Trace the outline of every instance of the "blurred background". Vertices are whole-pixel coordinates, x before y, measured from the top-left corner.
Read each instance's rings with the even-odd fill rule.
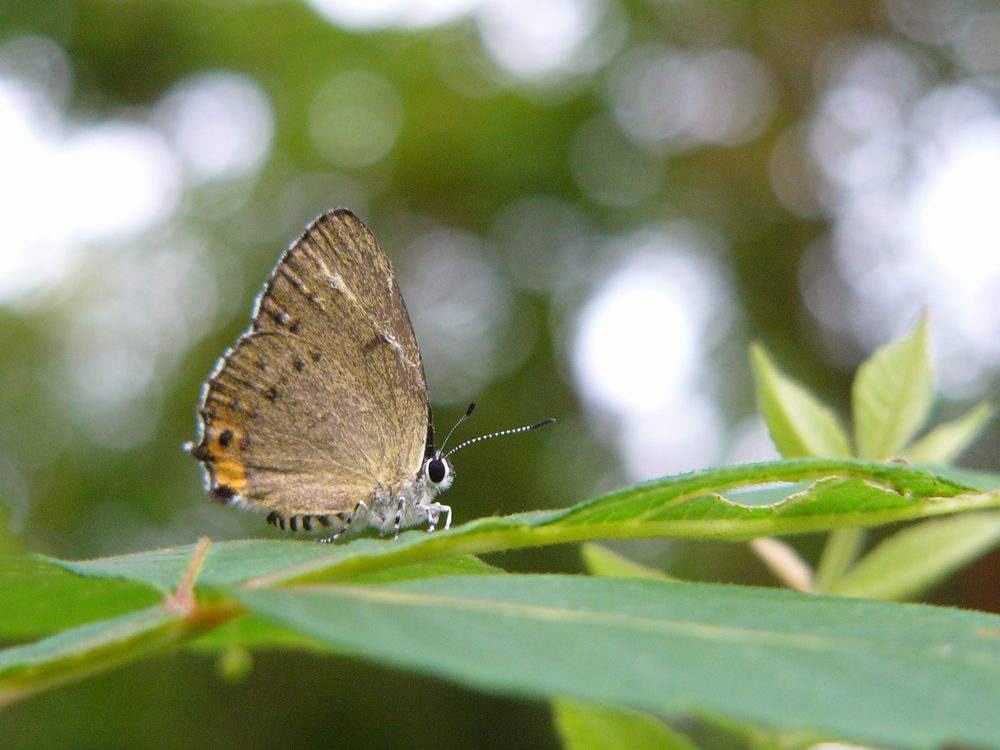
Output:
[[[458,523],[483,515],[565,505],[635,481],[690,469],[775,456],[755,407],[745,345],[761,339],[788,371],[845,411],[851,374],[861,359],[930,309],[942,420],[995,390],[1000,363],[1000,12],[995,3],[958,0],[783,0],[764,4],[723,0],[4,0],[0,15],[0,548],[81,558],[212,539],[275,535],[260,518],[208,503],[199,467],[180,447],[195,436],[200,384],[247,323],[254,297],[282,249],[325,208],[348,205],[370,225],[393,260],[422,349],[439,430],[447,430],[472,399],[480,403],[462,438],[555,416],[557,427],[463,451],[449,501]],[[207,747],[320,746],[553,745],[546,706],[490,697],[348,660],[264,653],[245,683],[223,683],[210,659],[186,655],[155,660],[18,705],[0,721],[0,745],[6,747],[176,747],[196,733]],[[621,547],[635,557],[707,580],[770,581],[742,546],[655,542]],[[1000,610],[992,559],[979,577],[974,567],[937,592],[934,601]],[[494,558],[510,569],[579,570],[570,547]],[[995,427],[966,455],[965,465],[996,470]]]

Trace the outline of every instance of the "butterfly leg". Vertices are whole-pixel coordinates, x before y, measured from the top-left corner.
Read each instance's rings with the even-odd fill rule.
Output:
[[[394,539],[398,540],[403,513],[405,505],[405,497],[402,496],[398,499],[397,510],[394,521]]]
[[[348,530],[355,516],[359,509],[363,509],[367,513],[369,509],[366,503],[362,500],[357,503],[352,511],[348,515],[343,524],[331,537],[324,537],[317,539],[322,543],[331,543],[335,541],[344,533]]]
[[[445,512],[446,518],[444,529],[446,530],[450,528],[452,511],[450,507],[439,503],[433,503],[426,506],[427,518],[429,523],[428,532],[435,531],[441,512]]]

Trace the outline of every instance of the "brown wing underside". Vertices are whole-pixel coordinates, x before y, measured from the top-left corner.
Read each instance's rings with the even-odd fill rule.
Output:
[[[193,452],[207,468],[213,494],[223,500],[236,496],[287,513],[324,513],[352,507],[371,493],[419,470],[424,455],[429,413],[424,372],[414,333],[390,264],[368,227],[349,211],[339,209],[319,217],[281,257],[258,300],[251,327],[221,361],[206,386],[202,408],[202,440]]]

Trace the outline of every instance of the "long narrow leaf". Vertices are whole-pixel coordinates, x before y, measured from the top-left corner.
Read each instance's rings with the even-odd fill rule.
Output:
[[[1000,544],[1000,513],[975,513],[928,521],[899,531],[882,542],[857,563],[855,567],[830,589],[832,593],[883,599],[903,599],[915,597],[924,593],[956,571]]]
[[[981,493],[974,487],[901,464],[876,464],[846,459],[799,459],[719,468],[656,480],[563,509],[476,520],[442,533],[408,532],[397,541],[361,539],[346,545],[319,545],[300,540],[278,541],[249,540],[212,545],[198,583],[208,588],[253,580],[259,588],[295,580],[342,580],[403,565],[516,548],[612,538],[674,537],[737,540],[859,526],[870,526],[1000,506],[1000,494]],[[119,577],[152,583],[167,590],[176,582],[192,552],[190,546],[81,562],[51,561],[83,576]],[[795,483],[786,499],[763,506],[741,505],[739,491],[780,481]]]
[[[952,421],[939,425],[902,451],[902,455],[913,463],[931,463],[946,464],[951,462],[961,454],[972,442],[995,413],[995,408],[992,402],[985,401],[980,403],[964,415]]]
[[[670,715],[699,710],[718,712],[785,730],[819,731],[836,738],[902,747],[931,747],[948,741],[1000,745],[996,708],[1000,703],[1000,617],[957,610],[799,594],[789,591],[580,576],[508,576],[431,579],[379,587],[324,585],[233,592],[249,608],[333,646],[379,662],[437,676],[488,691],[541,698],[556,695],[629,706]],[[441,647],[428,648],[429,638]]]
[[[659,569],[652,568],[621,555],[605,546],[595,543],[589,542],[581,545],[580,552],[586,570],[592,575],[619,577],[627,577],[648,578],[660,580],[675,580]]]

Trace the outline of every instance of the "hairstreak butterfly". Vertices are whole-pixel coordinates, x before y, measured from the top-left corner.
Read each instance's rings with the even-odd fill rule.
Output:
[[[329,529],[329,541],[349,530],[372,526],[382,534],[425,523],[432,532],[444,514],[444,529],[451,524],[451,508],[435,498],[451,486],[455,473],[449,455],[477,441],[534,429],[554,420],[489,434],[465,442],[447,453],[435,448],[432,415],[422,361],[412,325],[388,258],[367,226],[347,209],[335,209],[317,218],[280,258],[256,302],[250,327],[220,360],[205,385],[200,410],[200,439],[186,447],[204,466],[209,494],[220,502],[269,511],[267,521],[285,530]]]

